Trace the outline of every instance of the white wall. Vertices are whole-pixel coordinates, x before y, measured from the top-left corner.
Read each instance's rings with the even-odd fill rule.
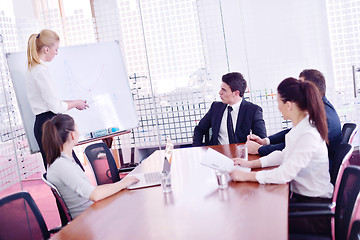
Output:
[[[221,0],[221,3],[230,71],[238,71],[243,73],[248,81],[251,89],[276,88],[279,82],[287,77],[298,77],[298,75],[304,68],[314,68],[323,72],[327,80],[328,90],[334,85],[333,80],[331,53],[326,12],[326,5],[325,1],[302,0],[295,0],[291,1],[285,0],[260,1],[244,0]]]

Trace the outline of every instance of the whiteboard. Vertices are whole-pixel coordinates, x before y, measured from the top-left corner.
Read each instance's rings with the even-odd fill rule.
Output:
[[[80,111],[76,109],[72,109],[66,113],[73,117],[80,133],[80,142],[96,136],[112,134],[116,132],[128,130],[138,126],[138,119],[126,72],[118,43],[114,42],[104,42],[92,44],[59,48],[57,56],[48,64],[51,75],[59,95],[64,100],[85,99],[90,107],[86,110]],[[35,120],[35,116],[32,112],[27,98],[25,86],[25,78],[27,71],[27,59],[25,51],[17,53],[7,53],[7,60],[26,134],[29,144],[32,153],[38,152],[39,148],[33,133],[33,128]]]

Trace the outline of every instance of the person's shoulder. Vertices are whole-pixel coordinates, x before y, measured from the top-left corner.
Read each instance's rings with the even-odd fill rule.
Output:
[[[302,124],[299,124],[299,134],[306,135],[311,135],[317,138],[321,138],[320,134],[317,129],[313,124],[309,124],[311,123],[307,119],[304,121],[300,123]],[[297,129],[296,127],[295,129]]]
[[[319,132],[318,133],[317,129],[309,124],[303,124],[299,125],[299,123],[297,126],[292,128],[286,135],[288,137],[288,141],[294,143],[306,145],[311,143],[312,144],[321,142],[322,139]]]
[[[56,181],[60,175],[61,176],[62,176],[62,172],[64,168],[63,167],[63,160],[62,162],[59,156],[51,165],[48,165],[47,172],[47,179],[51,182]]]
[[[325,108],[334,108],[330,101],[326,98],[326,97],[325,95],[322,99],[322,100],[324,104]]]
[[[214,101],[211,106],[212,109],[213,107],[216,108],[221,107],[225,105],[227,105],[220,101]]]
[[[327,117],[331,119],[331,120],[335,120],[339,119],[337,112],[335,108],[325,96],[322,99],[324,103],[325,110]]]
[[[70,160],[62,156],[59,156],[49,167],[48,171],[56,169],[56,172],[63,171],[68,171],[69,167],[72,165]]]
[[[255,109],[259,109],[257,108],[261,109],[262,108],[258,105],[249,101],[247,101],[244,99],[243,99],[241,104],[247,107]]]
[[[45,64],[41,63],[39,64],[34,65],[36,66],[31,67],[29,71],[31,72],[36,71],[42,70],[44,69],[48,69],[48,68]]]
[[[46,65],[42,64],[38,64],[34,66],[29,70],[29,74],[34,77],[38,77],[42,75],[46,74],[47,70],[48,72],[48,67]]]

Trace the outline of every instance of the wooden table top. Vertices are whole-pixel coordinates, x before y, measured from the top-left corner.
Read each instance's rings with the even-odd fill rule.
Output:
[[[67,226],[54,236],[53,239],[157,239],[276,239],[288,239],[288,184],[280,185],[263,185],[256,183],[243,182],[241,183],[229,182],[229,188],[222,190],[218,189],[217,182],[214,170],[200,164],[203,156],[206,152],[207,147],[188,148],[174,149],[171,168],[172,192],[164,194],[160,186],[146,188],[134,190],[124,190],[112,196],[95,203]],[[162,169],[163,160],[161,151],[156,151],[147,159],[143,161],[135,171],[140,172],[158,171]],[[236,157],[236,144],[210,147],[230,157]],[[257,159],[259,156],[249,155],[249,160]]]

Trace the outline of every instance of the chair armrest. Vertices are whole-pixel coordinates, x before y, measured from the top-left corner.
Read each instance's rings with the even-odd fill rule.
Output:
[[[305,211],[293,212],[289,212],[288,217],[289,215],[289,218],[309,217],[334,217],[335,215],[335,213],[331,211],[327,210],[318,210],[316,211]]]
[[[118,169],[119,174],[120,173],[124,172],[128,172],[132,171],[135,167],[123,167],[125,168]]]
[[[62,227],[56,227],[49,230],[50,234],[52,234],[56,233],[62,229],[64,227],[60,226]]]
[[[293,209],[301,211],[304,210],[313,210],[311,209],[320,210],[331,210],[334,206],[333,204],[323,203],[289,203],[289,211],[291,211]]]
[[[123,168],[131,167],[136,168],[134,167],[138,166],[138,163],[125,163],[123,166]]]

